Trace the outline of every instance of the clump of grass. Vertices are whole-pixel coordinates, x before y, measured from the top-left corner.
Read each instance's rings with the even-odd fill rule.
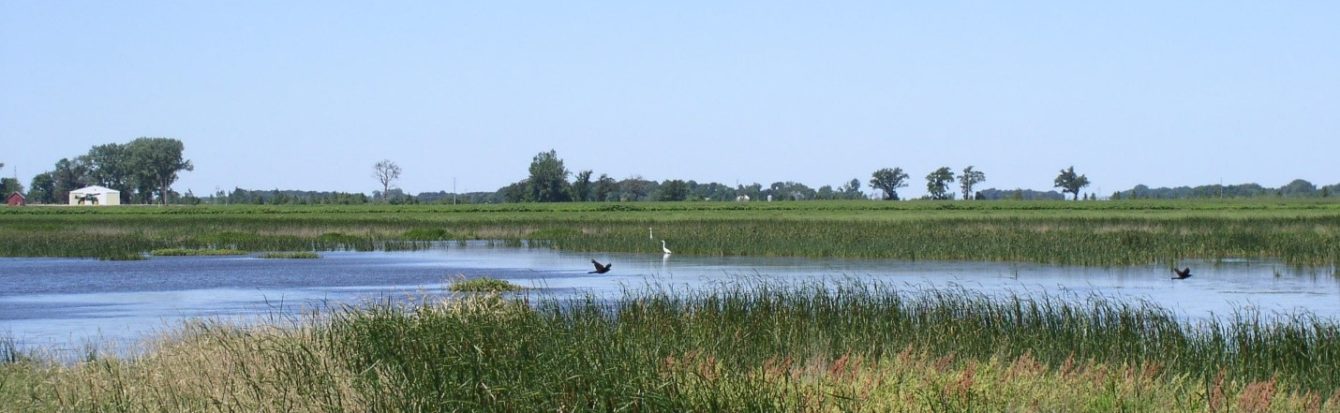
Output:
[[[488,277],[481,277],[479,278],[465,279],[463,278],[455,280],[449,285],[449,290],[455,292],[486,293],[508,292],[521,291],[526,288],[510,282],[506,280]]]
[[[321,257],[317,252],[304,251],[300,251],[298,252],[269,252],[261,254],[258,258],[271,259],[317,259]]]
[[[107,253],[98,257],[99,260],[110,261],[130,261],[145,260],[148,258],[143,254],[138,252],[122,251]]]
[[[149,254],[153,256],[224,256],[247,255],[246,251],[234,249],[197,249],[175,248],[165,248],[161,249],[154,249]]]
[[[357,245],[368,240],[366,237],[362,237],[346,234],[339,232],[328,232],[321,234],[318,238],[318,240],[323,243],[353,245]]]
[[[16,341],[13,337],[0,337],[0,366],[7,364],[17,364],[29,358],[22,353],[18,348]]]

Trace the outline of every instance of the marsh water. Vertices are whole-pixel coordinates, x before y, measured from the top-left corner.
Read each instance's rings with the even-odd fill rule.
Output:
[[[1249,309],[1270,313],[1289,313],[1304,310],[1322,317],[1340,319],[1340,279],[1334,268],[1297,268],[1270,261],[1240,260],[1182,263],[1193,268],[1192,278],[1173,281],[1166,266],[1087,267],[989,262],[902,261],[752,257],[709,257],[565,252],[545,248],[501,247],[487,243],[451,244],[432,249],[408,252],[327,252],[319,259],[289,260],[262,259],[251,256],[221,257],[156,257],[140,261],[103,261],[86,259],[0,258],[0,337],[7,337],[22,349],[78,352],[89,347],[135,347],[135,342],[172,329],[186,319],[205,318],[232,320],[285,317],[308,311],[375,302],[405,302],[443,295],[452,278],[490,276],[533,288],[528,294],[558,298],[588,295],[611,298],[649,289],[689,290],[718,288],[725,284],[783,283],[844,280],[875,280],[912,291],[933,288],[959,288],[991,294],[1047,294],[1149,301],[1191,319]],[[609,274],[589,274],[591,258],[614,264]]]

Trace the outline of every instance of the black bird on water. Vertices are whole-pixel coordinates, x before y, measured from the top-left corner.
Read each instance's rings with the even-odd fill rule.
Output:
[[[1174,279],[1185,279],[1191,277],[1191,271],[1188,267],[1182,270],[1179,270],[1174,267],[1172,271],[1177,275],[1171,278]]]
[[[595,265],[595,270],[587,273],[590,274],[603,274],[609,272],[611,269],[612,263],[606,264],[602,264],[593,259],[590,261]]]

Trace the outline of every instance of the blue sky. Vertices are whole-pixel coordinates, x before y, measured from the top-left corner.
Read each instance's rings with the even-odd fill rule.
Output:
[[[924,176],[938,166],[974,166],[988,174],[985,187],[1049,189],[1057,171],[1072,164],[1104,194],[1140,183],[1157,186],[1255,182],[1274,187],[1300,177],[1320,184],[1340,181],[1340,2],[579,2],[489,2],[53,1],[0,0],[0,161],[23,180],[98,144],[156,135],[181,139],[196,169],[183,175],[175,188],[201,194],[236,187],[372,192],[371,164],[386,157],[404,167],[400,186],[411,193],[440,190],[489,191],[522,178],[532,155],[553,148],[571,169],[659,180],[677,178],[747,184],[791,180],[814,186],[837,185],[884,167],[902,166],[914,178],[904,196],[924,194]]]

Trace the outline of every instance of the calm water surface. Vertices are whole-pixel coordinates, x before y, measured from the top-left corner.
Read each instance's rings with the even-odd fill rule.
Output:
[[[792,282],[841,278],[872,279],[916,289],[931,287],[959,287],[991,294],[1091,294],[1151,301],[1193,319],[1248,308],[1271,312],[1288,312],[1304,309],[1327,318],[1340,319],[1340,280],[1334,268],[1295,268],[1272,262],[1237,260],[1216,263],[1188,262],[1195,275],[1188,280],[1171,281],[1169,269],[1159,266],[1095,268],[1010,263],[678,256],[574,253],[540,249],[492,247],[479,243],[416,252],[330,252],[315,260],[273,260],[250,257],[163,257],[140,261],[102,261],[82,259],[0,258],[0,336],[11,336],[21,348],[76,352],[85,346],[134,347],[135,341],[169,329],[190,318],[242,319],[289,314],[335,305],[393,301],[443,294],[445,285],[454,277],[492,276],[535,288],[538,294],[559,297],[593,294],[612,298],[653,285],[677,289],[708,288],[723,283],[770,281]],[[613,272],[603,275],[587,274],[591,257],[614,264]]]

